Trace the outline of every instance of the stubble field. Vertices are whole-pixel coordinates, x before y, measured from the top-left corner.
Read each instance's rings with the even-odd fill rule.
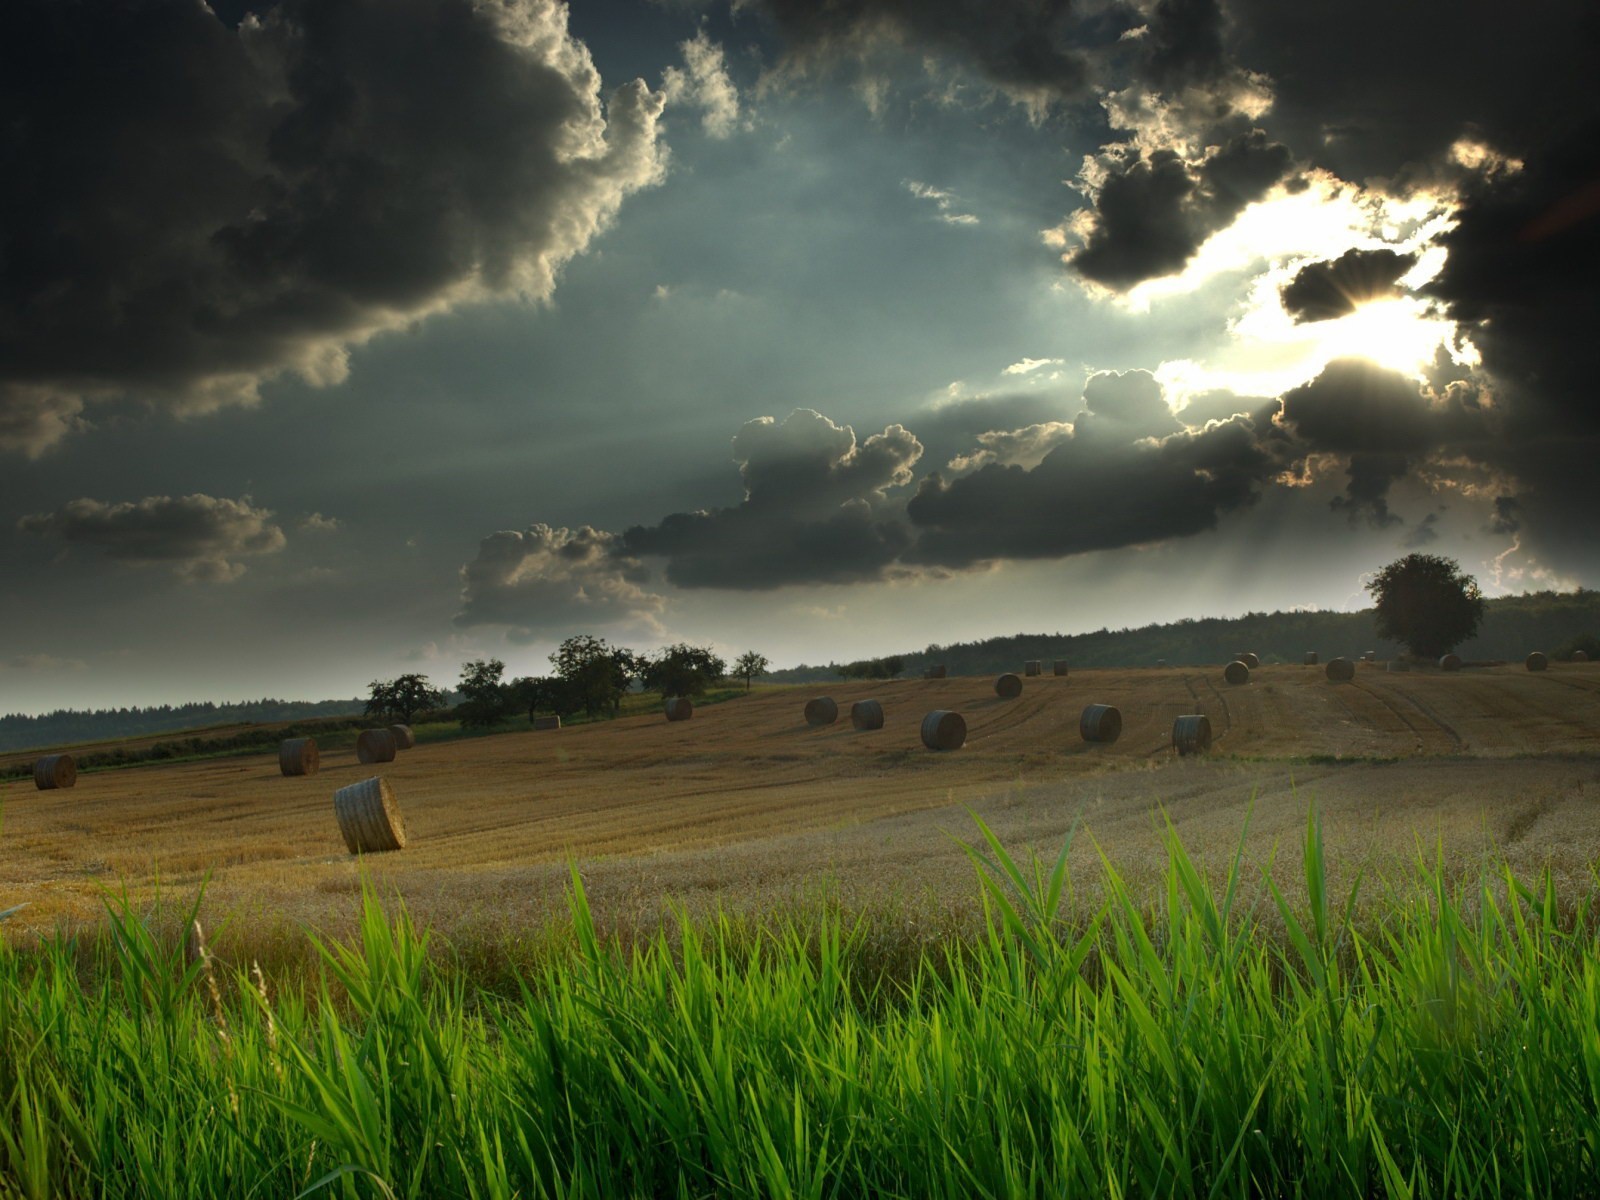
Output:
[[[331,809],[334,789],[379,772],[393,785],[412,841],[405,851],[364,861],[381,892],[403,894],[413,915],[450,933],[530,928],[565,910],[568,861],[578,862],[599,920],[620,927],[657,923],[671,902],[698,913],[717,906],[748,911],[828,901],[850,909],[888,906],[933,925],[969,920],[978,896],[970,864],[957,841],[975,836],[968,807],[1014,848],[1033,846],[1050,859],[1075,824],[1074,873],[1096,879],[1101,852],[1136,886],[1165,878],[1162,824],[1168,818],[1204,870],[1223,873],[1249,816],[1246,875],[1259,881],[1281,849],[1291,890],[1308,804],[1319,805],[1336,884],[1359,870],[1378,879],[1438,853],[1464,871],[1494,853],[1522,873],[1549,869],[1563,892],[1587,893],[1600,852],[1600,666],[1559,664],[1537,675],[1517,665],[1444,674],[1361,667],[1353,684],[1330,685],[1320,668],[1264,667],[1242,688],[1224,685],[1219,669],[1091,671],[1029,679],[1019,700],[998,700],[989,677],[763,690],[748,698],[702,709],[686,724],[649,716],[547,733],[519,733],[419,746],[380,768],[358,765],[351,750],[328,753],[316,777],[282,778],[273,755],[86,774],[72,791],[36,792],[31,782],[0,786],[0,906],[29,903],[5,929],[10,938],[99,918],[106,887],[187,897],[209,871],[206,913],[241,932],[310,927],[345,931],[357,915],[361,867],[345,852]],[[932,753],[917,738],[922,715],[938,707],[962,711],[970,733],[960,752]],[[1207,759],[1176,759],[1169,745],[1173,717],[1194,711],[1209,715],[1217,738]],[[1125,731],[1114,746],[1090,746],[1078,737],[1078,713],[1091,701],[1118,705]],[[841,704],[838,724],[809,729],[800,714],[806,698],[826,691]],[[884,702],[885,728],[859,733],[848,722],[849,703],[869,696]]]

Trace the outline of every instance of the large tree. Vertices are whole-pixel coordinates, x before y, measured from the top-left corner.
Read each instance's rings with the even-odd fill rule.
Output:
[[[389,681],[373,680],[364,712],[369,717],[391,718],[409,725],[418,714],[443,707],[446,702],[445,694],[439,689],[432,686],[426,676],[414,673],[403,675]]]
[[[1475,635],[1487,607],[1474,578],[1461,572],[1458,562],[1444,557],[1414,553],[1387,565],[1366,586],[1375,601],[1377,635],[1405,644],[1413,654],[1429,659],[1441,656]]]
[[[588,635],[577,635],[562,642],[549,659],[563,688],[554,696],[575,711],[580,707],[593,716],[608,710],[614,715],[619,711],[622,699],[641,670],[641,658],[629,649],[609,645],[604,639]]]
[[[727,672],[727,663],[710,648],[680,643],[663,648],[647,658],[643,672],[644,686],[665,696],[699,696]]]
[[[733,668],[733,675],[745,680],[747,693],[750,689],[752,679],[764,674],[770,667],[769,659],[754,650],[743,653],[736,661]]]
[[[463,697],[456,709],[456,715],[464,727],[488,727],[496,724],[510,713],[514,701],[510,689],[502,682],[505,668],[504,662],[495,658],[485,660],[473,660],[463,664],[458,690]]]

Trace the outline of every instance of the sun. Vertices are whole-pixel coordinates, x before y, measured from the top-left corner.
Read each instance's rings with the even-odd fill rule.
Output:
[[[1344,317],[1303,324],[1296,327],[1313,345],[1312,356],[1327,362],[1338,358],[1359,358],[1402,374],[1416,376],[1433,361],[1440,347],[1450,348],[1454,332],[1454,323],[1431,312],[1428,305],[1414,297],[1398,296],[1363,302]]]

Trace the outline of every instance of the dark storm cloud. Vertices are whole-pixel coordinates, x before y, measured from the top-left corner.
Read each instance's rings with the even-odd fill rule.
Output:
[[[1274,97],[1270,127],[1301,156],[1354,181],[1394,179],[1435,162],[1462,136],[1477,138],[1516,157],[1566,136],[1595,105],[1596,26],[1594,6],[1586,0],[1544,0],[1537,4],[1508,5],[1491,0],[1469,0],[1447,6],[1392,3],[1388,0],[1348,0],[1336,6],[1283,4],[1277,0],[1227,0],[1229,58],[1270,78]]]
[[[1145,52],[1141,72],[1145,80],[1159,91],[1170,93],[1213,79],[1221,72],[1224,62],[1224,17],[1216,0],[1160,0],[1151,11],[1141,45]]]
[[[1445,303],[1450,316],[1467,326],[1488,370],[1516,402],[1511,420],[1530,434],[1553,425],[1592,437],[1600,434],[1600,409],[1595,405],[1593,355],[1589,349],[1600,315],[1600,123],[1599,118],[1572,137],[1529,159],[1523,170],[1487,178],[1469,191],[1457,214],[1457,225],[1441,239],[1450,253],[1443,270],[1424,290]]]
[[[1324,452],[1347,456],[1347,495],[1333,500],[1334,507],[1348,512],[1352,524],[1364,521],[1378,529],[1400,521],[1388,508],[1387,499],[1391,487],[1422,459],[1449,446],[1482,458],[1492,426],[1488,413],[1481,407],[1479,394],[1470,385],[1454,384],[1439,392],[1423,388],[1413,379],[1362,360],[1340,360],[1329,364],[1317,378],[1284,394],[1280,424],[1293,433],[1297,449],[1306,453]]]
[[[500,531],[481,540],[476,559],[462,567],[462,607],[453,620],[457,626],[505,625],[512,641],[529,641],[579,625],[589,628],[630,628],[654,631],[665,600],[645,588],[650,573],[635,559],[622,552],[617,535],[585,526],[575,530],[536,524],[523,531]]]
[[[675,586],[765,590],[798,583],[850,583],[880,579],[910,543],[910,533],[886,493],[911,481],[911,468],[923,454],[922,443],[899,424],[858,442],[850,425],[840,426],[813,410],[800,409],[778,423],[767,417],[746,423],[733,443],[747,495],[738,506],[672,514],[655,526],[634,526],[621,539],[629,555],[666,559],[665,578]]]
[[[138,566],[165,565],[186,582],[231,582],[247,570],[239,558],[280,552],[287,542],[271,511],[254,505],[249,496],[233,499],[196,494],[182,497],[154,496],[137,501],[110,504],[87,497],[70,501],[54,512],[23,516],[16,525],[21,531],[58,540],[69,546],[93,546],[115,561]]]
[[[1228,226],[1247,205],[1259,199],[1288,173],[1293,159],[1287,147],[1269,140],[1259,129],[1237,135],[1196,163],[1187,160],[1175,149],[1157,149],[1147,154],[1132,147],[1112,148],[1101,158],[1105,174],[1093,197],[1093,212],[1082,247],[1068,256],[1068,263],[1086,279],[1121,290],[1151,278],[1178,272],[1210,234]]]
[[[1179,432],[1159,441],[1147,439],[1132,443],[1076,437],[1052,449],[1035,468],[992,464],[948,482],[935,473],[922,481],[906,509],[919,534],[916,546],[904,558],[908,563],[957,568],[1003,559],[1055,558],[1188,536],[1214,528],[1221,514],[1253,503],[1259,486],[1276,468],[1257,441],[1253,423],[1245,417],[1197,433]]]
[[[1333,361],[1313,380],[1284,394],[1283,421],[1314,449],[1344,453],[1420,453],[1472,432],[1471,421],[1482,418],[1468,411],[1463,402],[1435,406],[1414,380],[1358,358]]]
[[[37,453],[79,422],[86,402],[131,398],[190,412],[254,401],[260,384],[288,371],[321,386],[344,378],[350,346],[463,302],[500,296],[545,299],[562,264],[587,246],[629,192],[658,179],[664,160],[655,135],[662,99],[638,83],[622,87],[602,109],[599,77],[555,0],[288,0],[231,27],[195,0],[124,0],[102,4],[15,0],[0,6],[0,264],[0,447]]]
[[[1491,532],[1502,535],[1514,535],[1520,530],[1521,524],[1518,514],[1520,504],[1514,497],[1500,496],[1495,499],[1493,514],[1486,528]]]
[[[842,60],[862,60],[889,51],[905,50],[918,57],[932,52],[974,72],[1016,100],[1036,105],[1081,97],[1087,93],[1090,66],[1083,51],[1087,34],[1072,0],[1013,0],[999,5],[980,0],[798,0],[760,0],[759,7],[777,24],[786,45],[780,69],[791,76],[823,71]]]
[[[1351,249],[1334,260],[1308,264],[1280,292],[1281,304],[1297,323],[1333,319],[1350,314],[1366,301],[1398,293],[1397,280],[1415,265],[1417,256],[1384,249]]]

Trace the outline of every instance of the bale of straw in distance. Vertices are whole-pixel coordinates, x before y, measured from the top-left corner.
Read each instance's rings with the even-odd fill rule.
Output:
[[[666,718],[669,722],[675,722],[691,719],[693,714],[693,706],[689,697],[668,697],[665,701],[664,709]]]
[[[817,697],[808,701],[804,708],[804,718],[809,726],[818,726],[833,724],[838,719],[838,704],[830,697]]]
[[[338,789],[334,794],[334,808],[340,831],[351,854],[387,852],[404,848],[407,840],[405,828],[393,791],[382,777],[373,777]]]
[[[389,732],[394,736],[397,750],[408,750],[415,747],[416,741],[414,733],[409,725],[397,724],[389,727]]]
[[[51,790],[71,788],[75,786],[77,772],[74,757],[70,754],[59,754],[41,757],[34,763],[34,777],[37,790]]]
[[[1304,657],[1304,665],[1318,665],[1319,661],[1319,655],[1317,651],[1306,651]]]
[[[1236,660],[1243,663],[1248,669],[1253,671],[1260,668],[1260,657],[1253,652],[1242,652],[1236,656]]]
[[[1549,664],[1547,655],[1542,652],[1534,651],[1529,654],[1525,660],[1526,669],[1531,672],[1540,672],[1546,670]]]
[[[561,726],[561,719],[559,715],[544,715],[533,717],[532,728],[536,731],[559,730]]]
[[[285,776],[308,776],[317,774],[320,764],[320,758],[317,743],[312,737],[285,739],[280,744],[280,754],[279,758],[281,774]]]
[[[1363,653],[1362,657],[1362,661],[1370,663],[1375,663],[1377,658],[1376,651],[1370,650]]]
[[[1224,669],[1224,681],[1231,685],[1239,685],[1247,683],[1250,677],[1250,669],[1246,663],[1241,660],[1234,660],[1226,665]]]
[[[1462,662],[1460,657],[1453,653],[1448,653],[1441,657],[1438,662],[1439,668],[1443,671],[1452,672],[1461,670]]]
[[[1200,754],[1209,750],[1212,740],[1212,728],[1208,717],[1203,714],[1179,715],[1174,722],[1172,733],[1172,743],[1180,755]]]
[[[933,679],[943,679],[947,678],[947,669],[946,665],[941,664],[930,667],[928,671],[928,678]]]
[[[1165,669],[1168,664],[1166,659],[1158,659],[1155,666],[1159,669]]]
[[[1022,679],[1013,673],[1005,673],[998,677],[994,686],[996,694],[1000,697],[1008,699],[1020,696],[1023,689]]]
[[[1080,717],[1080,735],[1084,741],[1108,744],[1115,742],[1119,737],[1122,730],[1122,718],[1119,710],[1113,706],[1101,704],[1091,704],[1084,709]]]
[[[1571,661],[1579,663],[1585,663],[1589,661],[1589,656],[1585,650],[1579,649],[1573,652]]]
[[[1067,660],[1054,660],[1053,665],[1053,674],[1058,677],[1066,677],[1069,672],[1069,666]]]
[[[1024,662],[1024,675],[1031,677],[1040,676],[1042,673],[1042,664],[1040,660],[1029,660]]]
[[[854,702],[851,708],[850,715],[852,725],[858,730],[873,730],[882,729],[884,722],[884,714],[881,702],[873,698]]]
[[[396,758],[397,746],[393,733],[387,729],[369,729],[361,731],[357,738],[356,747],[358,761],[364,764],[391,762]]]
[[[921,724],[921,740],[928,749],[942,751],[959,749],[964,743],[967,731],[964,718],[957,712],[946,710],[934,710],[927,713]]]
[[[1326,677],[1332,682],[1350,682],[1354,677],[1355,671],[1354,664],[1342,657],[1336,657],[1327,663],[1325,669]]]

